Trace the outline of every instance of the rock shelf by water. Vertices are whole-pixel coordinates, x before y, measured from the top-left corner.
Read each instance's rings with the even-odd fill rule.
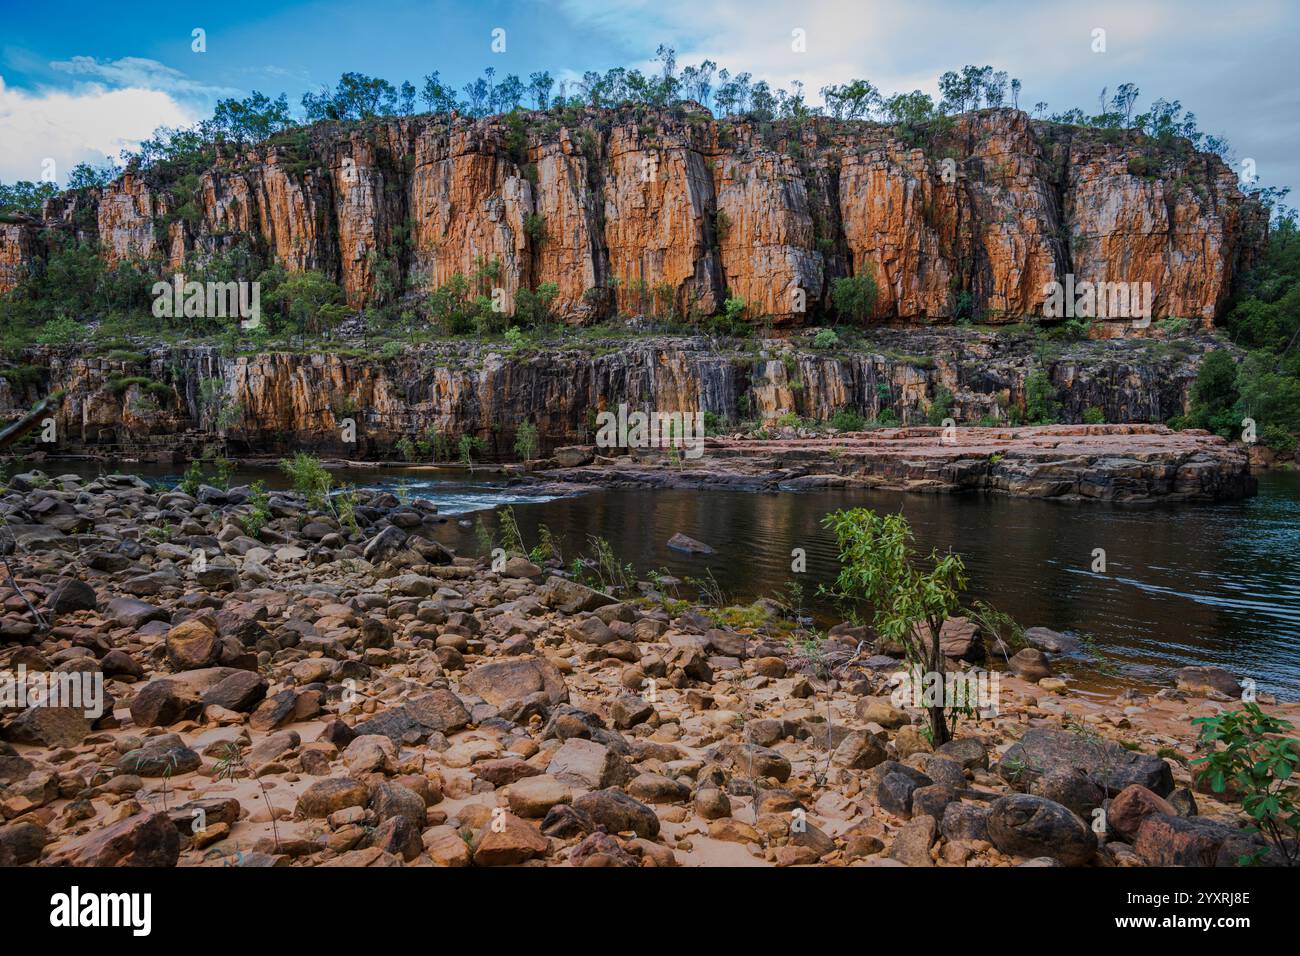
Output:
[[[1245,451],[1199,429],[1176,432],[1159,425],[1056,425],[1013,428],[911,427],[811,436],[796,433],[760,440],[738,437],[705,439],[702,456],[693,458],[660,448],[631,450],[628,455],[595,447],[558,449],[551,475],[566,481],[637,487],[736,487],[757,490],[794,490],[851,485],[931,494],[981,490],[1025,497],[1122,502],[1214,502],[1250,497],[1258,488]]]

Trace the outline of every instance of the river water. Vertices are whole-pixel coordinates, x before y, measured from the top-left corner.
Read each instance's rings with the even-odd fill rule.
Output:
[[[970,580],[970,597],[985,599],[1026,626],[1041,625],[1089,637],[1094,654],[1066,663],[1065,670],[1086,685],[1165,685],[1176,668],[1195,663],[1221,666],[1286,699],[1300,699],[1300,473],[1270,473],[1262,476],[1257,498],[1224,505],[1132,507],[1064,503],[990,495],[936,496],[841,490],[761,494],[728,491],[598,490],[576,496],[537,499],[495,478],[424,470],[381,469],[338,473],[339,481],[394,490],[400,482],[456,519],[441,527],[440,540],[467,555],[478,551],[471,513],[511,503],[527,544],[536,543],[540,525],[546,524],[562,545],[565,559],[590,550],[590,536],[608,539],[616,555],[642,573],[660,568],[683,580],[711,573],[728,597],[737,600],[780,595],[791,580],[798,580],[811,601],[819,584],[830,583],[837,569],[833,537],[821,527],[821,517],[834,509],[862,506],[905,513],[923,550],[952,548],[964,557]],[[678,530],[715,548],[713,556],[693,557],[668,549],[666,542]],[[49,462],[46,472],[93,474],[103,466]],[[164,468],[131,465],[130,469],[160,483],[177,479]],[[265,479],[271,487],[283,487],[282,477],[271,471],[246,471],[235,480]],[[806,572],[790,571],[794,548],[806,552]],[[1105,572],[1093,571],[1095,548],[1105,551]],[[814,608],[824,618],[832,609],[822,604]]]

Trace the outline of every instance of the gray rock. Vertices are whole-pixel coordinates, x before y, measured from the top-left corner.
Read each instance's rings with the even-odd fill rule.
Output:
[[[1045,627],[1038,626],[1025,629],[1023,637],[1029,646],[1051,654],[1073,654],[1079,652],[1081,645],[1079,640],[1066,634],[1049,629]]]
[[[356,725],[354,730],[357,735],[383,735],[397,742],[416,743],[435,733],[447,734],[462,729],[470,723],[470,714],[458,696],[446,688],[435,688],[425,694],[375,715]]]
[[[1096,836],[1086,823],[1067,808],[1053,801],[1028,794],[1013,794],[999,799],[991,806],[987,822],[990,839],[1001,852],[1009,855],[1029,857],[1049,856],[1065,865],[1080,865],[1092,859],[1097,849]]]
[[[955,801],[947,804],[944,809],[941,825],[941,830],[946,840],[953,842],[960,840],[972,841],[989,839],[987,823],[990,808],[978,804]]]
[[[713,548],[706,544],[677,531],[668,541],[667,545],[670,549],[693,555],[707,555],[715,553]]]
[[[177,734],[166,734],[149,740],[144,747],[124,753],[118,760],[118,767],[122,772],[144,777],[172,777],[193,771],[200,766],[201,759],[198,753],[186,746]]]
[[[936,839],[937,825],[934,817],[922,815],[911,820],[899,830],[895,837],[889,856],[894,859],[909,866],[932,867],[934,863],[930,855],[930,849]]]
[[[1173,788],[1172,772],[1167,762],[1161,758],[1129,751],[1118,744],[1104,739],[1047,728],[1033,728],[1004,754],[997,767],[998,774],[1014,785],[1027,788],[1037,777],[1056,769],[1079,769],[1110,795],[1115,795],[1133,783],[1141,784],[1161,796],[1169,795]]]
[[[578,797],[573,804],[574,808],[587,814],[610,834],[631,831],[644,839],[653,840],[658,836],[660,828],[659,820],[651,808],[620,790],[612,789],[602,789]]]
[[[545,606],[566,614],[574,614],[586,611],[593,611],[599,607],[619,603],[615,598],[570,580],[552,576],[537,593],[538,600]]]
[[[47,606],[54,614],[59,614],[98,609],[98,600],[93,588],[79,579],[71,577],[60,578],[48,597]]]

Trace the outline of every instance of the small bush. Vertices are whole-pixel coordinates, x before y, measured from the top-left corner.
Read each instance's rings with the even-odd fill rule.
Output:
[[[944,420],[952,417],[953,394],[947,389],[940,386],[936,393],[927,414],[929,424],[936,426],[943,424]]]
[[[825,350],[835,348],[839,343],[839,337],[835,330],[830,328],[825,328],[818,331],[815,336],[812,343],[814,348]]]
[[[467,466],[471,465],[475,454],[480,453],[485,446],[484,441],[477,436],[466,434],[461,436],[458,445],[459,458],[462,463]]]
[[[1300,742],[1284,735],[1294,727],[1290,722],[1265,714],[1256,703],[1247,703],[1242,710],[1223,712],[1216,716],[1192,719],[1192,724],[1199,725],[1200,742],[1210,753],[1191,762],[1198,767],[1197,777],[1207,783],[1216,794],[1223,794],[1230,784],[1241,796],[1241,807],[1257,824],[1256,828],[1291,867],[1300,862],[1300,789],[1291,780],[1300,760]],[[1255,863],[1263,855],[1262,851],[1238,859],[1239,864]]]
[[[866,420],[864,416],[850,409],[839,409],[832,416],[830,420],[831,427],[841,432],[855,432],[863,430],[866,426]]]
[[[514,451],[521,461],[526,461],[536,459],[539,447],[538,430],[536,425],[528,421],[523,421],[515,432]]]
[[[321,462],[319,458],[303,452],[298,452],[293,459],[282,459],[279,463],[279,469],[291,479],[296,491],[307,499],[309,507],[319,510],[325,506],[332,483],[332,478]]]

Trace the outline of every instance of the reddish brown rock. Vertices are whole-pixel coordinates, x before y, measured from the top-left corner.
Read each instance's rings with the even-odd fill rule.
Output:
[[[94,830],[55,849],[44,862],[53,865],[107,867],[127,866],[138,867],[171,867],[176,865],[179,854],[179,832],[165,812],[137,814],[113,824]]]
[[[535,826],[507,813],[500,813],[487,823],[480,833],[473,858],[475,865],[486,866],[517,865],[535,857],[548,855],[550,841],[538,831]]]
[[[1107,825],[1123,838],[1131,841],[1137,836],[1143,822],[1152,814],[1162,814],[1172,817],[1179,815],[1168,802],[1140,784],[1132,784],[1119,793],[1111,802],[1107,811]]]

